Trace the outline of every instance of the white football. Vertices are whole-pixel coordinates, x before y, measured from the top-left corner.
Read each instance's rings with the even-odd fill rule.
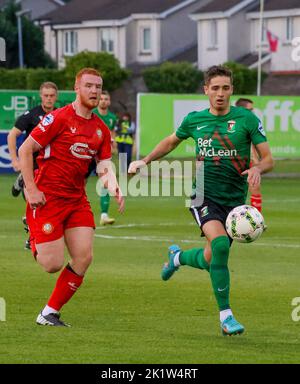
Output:
[[[264,230],[264,219],[261,213],[254,207],[247,205],[242,205],[233,209],[228,215],[226,221],[226,228],[227,232],[232,239],[243,243],[247,243],[252,242],[256,240],[260,237]]]

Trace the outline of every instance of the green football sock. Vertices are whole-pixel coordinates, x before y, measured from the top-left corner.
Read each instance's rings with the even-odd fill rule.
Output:
[[[229,240],[227,236],[220,236],[211,241],[212,253],[212,259],[210,267],[210,275],[213,288],[214,292],[220,311],[225,310],[230,308],[229,302],[230,282],[230,277],[229,273],[228,264],[229,251],[230,247]]]
[[[109,209],[110,201],[110,196],[107,190],[103,188],[101,192],[100,203],[101,213],[105,213],[107,214]]]
[[[181,265],[188,265],[195,268],[202,269],[209,271],[209,265],[207,262],[204,257],[204,249],[202,248],[195,248],[185,251],[181,252],[180,256],[179,257],[179,261]]]

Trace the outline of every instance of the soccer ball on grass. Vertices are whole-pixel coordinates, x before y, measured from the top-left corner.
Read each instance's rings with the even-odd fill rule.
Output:
[[[226,221],[226,228],[227,232],[232,239],[243,243],[247,243],[252,242],[256,240],[260,237],[263,232],[265,227],[264,223],[264,219],[261,213],[254,207],[247,205],[242,205],[234,208],[228,215]]]

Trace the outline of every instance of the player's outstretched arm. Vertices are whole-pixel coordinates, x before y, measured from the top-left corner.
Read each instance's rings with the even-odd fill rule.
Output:
[[[108,190],[110,194],[114,196],[119,206],[119,212],[121,213],[124,211],[125,207],[125,200],[121,190],[118,184],[111,160],[103,160],[98,162],[97,167],[97,173],[102,183],[104,188]]]
[[[150,162],[161,158],[172,151],[179,145],[182,140],[181,140],[177,137],[175,133],[173,133],[173,134],[167,137],[160,142],[154,149],[154,150],[143,159],[141,160],[133,161],[130,165],[128,171],[128,173],[136,173],[138,169],[139,169],[150,163]]]
[[[274,166],[274,162],[268,142],[264,142],[257,145],[255,147],[259,155],[260,159],[261,160],[249,169],[244,171],[241,175],[248,175],[248,179],[247,180],[250,186],[252,187],[256,187],[260,185],[261,179],[261,174],[266,173],[272,170]]]
[[[45,204],[46,200],[43,192],[38,189],[34,181],[33,166],[33,153],[38,151],[42,148],[29,136],[24,142],[21,146],[19,150],[19,156],[22,176],[23,176],[25,187],[25,194],[26,198],[32,209],[36,208]]]
[[[17,143],[17,139],[22,133],[22,131],[15,127],[13,127],[10,131],[7,137],[7,139],[8,147],[12,162],[12,165],[15,171],[18,172],[20,171],[20,163],[17,155],[17,151],[16,147]]]

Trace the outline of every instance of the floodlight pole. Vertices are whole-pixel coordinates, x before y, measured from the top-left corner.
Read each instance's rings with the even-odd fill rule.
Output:
[[[19,68],[24,68],[24,64],[23,47],[22,27],[22,20],[21,16],[22,16],[25,14],[30,12],[30,10],[28,9],[24,9],[26,10],[19,11],[15,13],[15,14],[17,18],[18,36],[18,40],[19,58]]]
[[[260,96],[261,94],[261,75],[262,69],[261,71],[262,61],[262,44],[263,24],[263,20],[264,4],[264,0],[260,0],[260,10],[259,29],[259,37],[258,41],[259,41],[258,61],[258,65],[257,82],[257,96]]]

